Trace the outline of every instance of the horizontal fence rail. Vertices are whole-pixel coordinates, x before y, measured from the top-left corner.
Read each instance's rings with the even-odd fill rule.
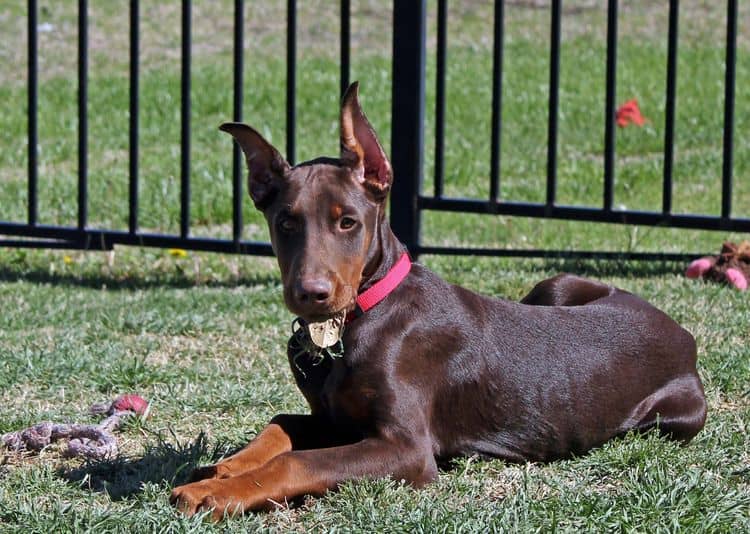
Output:
[[[420,226],[424,210],[545,218],[711,230],[750,232],[750,219],[732,216],[732,207],[738,2],[727,0],[725,60],[721,211],[718,216],[673,213],[672,207],[678,52],[679,0],[669,0],[666,76],[662,211],[623,210],[614,208],[618,18],[618,0],[607,0],[605,112],[601,207],[568,206],[557,203],[558,133],[562,31],[562,0],[550,0],[550,51],[547,114],[545,202],[515,202],[503,198],[500,153],[502,140],[505,19],[505,2],[499,1],[494,4],[491,90],[489,180],[486,199],[451,198],[445,195],[445,122],[449,16],[447,0],[436,1],[436,53],[434,186],[430,195],[423,191],[425,100],[427,49],[427,0],[393,0],[392,162],[396,176],[392,194],[391,222],[394,230],[413,253],[525,256],[546,256],[651,259],[685,259],[695,253],[673,254],[543,250],[512,250],[432,246],[422,243]],[[180,87],[179,232],[175,234],[142,231],[139,224],[139,186],[142,178],[139,166],[139,148],[141,8],[139,0],[129,0],[128,214],[126,230],[92,228],[89,224],[88,207],[89,171],[88,167],[89,1],[78,0],[77,135],[77,224],[73,226],[40,225],[38,192],[39,182],[39,7],[36,0],[28,0],[27,123],[27,216],[25,221],[0,221],[0,234],[14,237],[0,239],[0,246],[108,250],[117,245],[160,247],[272,256],[270,243],[243,240],[243,195],[244,165],[240,149],[234,145],[231,176],[231,239],[205,238],[191,235],[191,130],[192,2],[181,0]],[[295,162],[297,71],[297,0],[287,0],[286,49],[286,151],[290,164]],[[243,120],[245,0],[235,0],[233,18],[232,120]],[[340,0],[340,89],[343,94],[349,83],[351,59],[351,1]]]

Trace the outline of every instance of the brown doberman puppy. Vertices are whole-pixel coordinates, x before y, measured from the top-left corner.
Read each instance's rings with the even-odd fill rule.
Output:
[[[320,495],[349,479],[391,477],[420,486],[437,478],[437,461],[464,455],[496,457],[516,462],[553,460],[580,454],[628,431],[653,429],[686,443],[703,427],[707,411],[703,388],[696,370],[696,347],[693,337],[665,314],[634,295],[611,286],[565,274],[540,282],[521,303],[482,296],[448,283],[418,263],[412,264],[389,227],[384,205],[393,179],[391,165],[359,104],[355,82],[344,96],[341,112],[341,157],[320,158],[291,167],[255,130],[243,124],[222,124],[241,146],[249,169],[249,192],[257,208],[264,212],[281,272],[286,304],[302,321],[288,348],[292,372],[311,409],[310,415],[279,415],[243,450],[217,464],[195,470],[193,482],[173,489],[171,501],[188,514],[213,508],[213,517],[266,508],[303,495]],[[316,326],[323,329],[314,342]]]

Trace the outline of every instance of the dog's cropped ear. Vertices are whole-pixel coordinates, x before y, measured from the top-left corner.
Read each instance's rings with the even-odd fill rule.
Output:
[[[278,192],[285,174],[289,169],[289,165],[276,149],[261,136],[256,130],[242,123],[224,123],[218,128],[232,135],[244,153],[248,169],[248,183],[249,193],[257,209],[263,210],[271,203]]]
[[[342,100],[340,119],[340,131],[341,153],[340,158],[343,164],[351,168],[356,178],[374,195],[377,200],[383,200],[386,196],[392,183],[393,177],[392,167],[373,129],[361,108],[358,99],[358,82],[354,82],[348,88]]]

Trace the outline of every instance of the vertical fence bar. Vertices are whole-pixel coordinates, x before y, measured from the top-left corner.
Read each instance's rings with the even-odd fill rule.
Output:
[[[138,228],[138,183],[139,177],[138,172],[139,150],[139,0],[131,0],[130,5],[130,68],[129,77],[130,81],[129,94],[129,220],[128,227],[131,234],[136,233]]]
[[[287,62],[286,107],[286,153],[287,161],[293,165],[295,161],[296,108],[296,0],[288,0],[287,7]]]
[[[551,208],[555,204],[556,190],[557,162],[558,115],[559,105],[559,74],[561,39],[561,0],[553,0],[551,14],[551,39],[548,120],[547,172],[546,203],[547,208]]]
[[[78,229],[84,229],[87,224],[87,140],[88,134],[87,103],[88,45],[87,0],[79,0],[78,7],[78,128]]]
[[[504,17],[504,0],[495,1],[493,34],[493,72],[491,136],[490,201],[497,202],[500,195],[501,136],[502,132],[502,97],[503,63]]]
[[[28,116],[28,170],[27,219],[29,225],[35,225],[38,220],[38,207],[37,194],[38,172],[38,59],[38,8],[36,0],[28,0],[28,62],[27,66],[28,78]]]
[[[233,120],[241,123],[243,112],[243,75],[244,63],[243,59],[244,51],[244,0],[235,0],[234,25],[233,103]],[[241,238],[243,221],[242,212],[242,153],[237,143],[233,143],[232,180],[233,241],[238,244]]]
[[[342,98],[350,82],[350,28],[351,19],[350,0],[341,0],[340,17],[341,30],[340,37],[340,93]]]
[[[665,215],[671,213],[672,207],[672,188],[674,153],[674,130],[676,103],[678,33],[679,9],[679,0],[670,0],[669,15],[668,46],[666,92],[665,129],[664,146],[663,187],[663,196],[662,211]]]
[[[615,167],[615,147],[616,79],[617,57],[617,38],[618,4],[617,0],[608,0],[607,40],[606,75],[605,118],[604,167],[603,210],[608,211],[612,210],[613,198],[613,190]]]
[[[434,177],[434,196],[439,197],[443,196],[444,174],[444,142],[445,120],[445,96],[447,41],[447,0],[438,0],[437,23],[437,52],[436,75],[435,130]]]
[[[726,63],[725,70],[725,95],[722,178],[722,194],[721,217],[725,219],[730,217],[732,206],[733,154],[734,111],[735,103],[736,44],[737,36],[737,0],[728,0],[727,5]]]
[[[415,256],[419,249],[420,226],[420,215],[418,203],[423,174],[423,166],[425,82],[426,0],[394,0],[393,15],[393,72],[392,95],[392,134],[391,145],[393,169],[395,177],[391,199],[391,226],[397,236]]]
[[[191,0],[183,0],[182,4],[181,83],[181,183],[180,206],[180,237],[187,238],[189,233],[190,213],[190,133],[191,101],[190,93],[191,89]]]

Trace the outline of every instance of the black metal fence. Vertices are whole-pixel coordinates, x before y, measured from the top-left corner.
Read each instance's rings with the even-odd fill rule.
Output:
[[[556,202],[561,28],[562,0],[551,0],[550,58],[546,182],[546,199],[544,203],[512,202],[501,199],[500,155],[503,69],[504,1],[496,1],[494,9],[490,176],[486,200],[451,198],[444,195],[444,119],[445,101],[447,0],[437,0],[437,65],[434,191],[429,195],[423,190],[426,36],[426,0],[393,0],[392,163],[397,179],[392,192],[391,222],[396,233],[414,253],[538,256],[624,256],[619,253],[588,251],[510,250],[424,246],[419,236],[423,210],[476,213],[745,232],[750,231],[750,219],[732,216],[734,97],[738,7],[736,0],[727,0],[727,15],[721,215],[713,216],[672,213],[672,187],[679,0],[669,0],[669,14],[662,209],[658,211],[621,210],[613,208],[613,187],[615,175],[615,128],[618,0],[608,0],[604,150],[602,205],[598,208],[560,205]],[[139,157],[139,0],[130,0],[130,35],[129,214],[127,231],[97,229],[88,227],[87,199],[88,175],[87,166],[88,0],[78,1],[78,214],[76,227],[39,225],[37,202],[38,162],[37,102],[38,92],[38,1],[28,0],[28,217],[26,222],[0,221],[0,234],[16,237],[0,241],[4,246],[110,250],[115,244],[178,248],[265,255],[273,254],[268,243],[242,240],[243,169],[240,152],[234,148],[232,183],[232,239],[193,238],[190,233],[190,160],[191,1],[182,0],[180,208],[180,232],[174,235],[144,232],[139,229],[138,213]],[[286,153],[290,162],[295,161],[297,1],[288,0],[287,15]],[[234,45],[233,120],[242,121],[243,85],[244,1],[234,0]],[[350,1],[341,0],[340,73],[342,93],[349,83],[350,51]],[[629,253],[630,258],[684,258],[682,254]]]
[[[400,179],[394,184],[392,226],[411,249],[421,253],[530,256],[627,257],[637,259],[667,258],[684,259],[685,254],[619,253],[589,251],[509,250],[424,246],[420,242],[420,211],[431,210],[506,215],[726,231],[750,232],[750,219],[732,217],[733,149],[737,23],[737,0],[727,0],[727,21],[721,215],[713,216],[672,213],[672,194],[679,0],[669,0],[665,141],[662,210],[658,212],[613,209],[613,188],[615,173],[616,87],[618,0],[608,0],[606,72],[605,131],[602,203],[600,208],[557,205],[556,200],[557,170],[557,132],[560,70],[561,16],[562,0],[551,0],[551,12],[546,197],[545,203],[507,202],[500,198],[500,156],[503,65],[504,1],[495,2],[494,33],[491,168],[487,200],[448,198],[443,195],[443,123],[446,43],[445,30],[447,19],[446,0],[438,1],[435,171],[433,195],[428,195],[422,190],[421,159],[423,140],[421,127],[424,117],[424,72],[425,58],[424,35],[425,1],[395,2],[394,19],[394,80],[393,155],[395,172]],[[415,34],[420,36],[419,44],[413,42]],[[403,178],[413,176],[412,182]]]

